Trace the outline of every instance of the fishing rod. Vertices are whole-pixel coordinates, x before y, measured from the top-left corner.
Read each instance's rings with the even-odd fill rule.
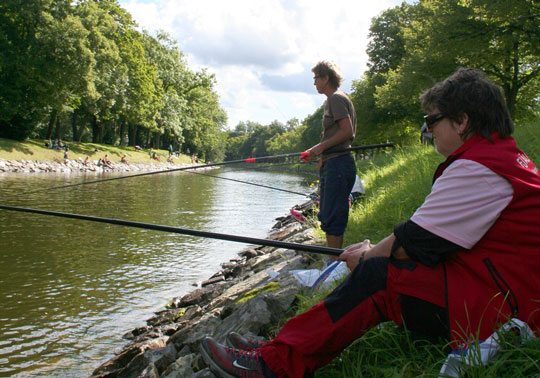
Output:
[[[207,174],[199,172],[191,171],[186,171],[186,172],[199,175],[216,178],[240,183],[250,185],[261,187],[275,190],[289,193],[294,194],[300,195],[304,197],[308,196],[307,194],[288,190],[261,184],[253,183],[245,181],[219,176]]]
[[[330,255],[334,256],[338,256],[344,251],[341,249],[321,246],[317,246],[267,239],[263,239],[226,234],[203,231],[183,228],[156,224],[130,221],[120,219],[100,217],[69,213],[12,206],[0,205],[0,209],[14,211],[39,214],[59,217],[83,220],[102,223],[119,225],[144,229],[174,233],[229,241],[266,246]]]
[[[227,161],[215,163],[211,163],[199,165],[183,167],[147,172],[131,175],[115,177],[104,179],[81,182],[81,183],[70,184],[45,188],[27,192],[23,192],[18,195],[26,195],[49,190],[60,189],[84,185],[131,178],[153,175],[157,174],[174,172],[213,167],[233,164],[258,162],[267,160],[285,158],[298,156],[303,157],[310,156],[308,151],[294,153],[257,157]],[[394,147],[394,143],[384,143],[382,144],[376,144],[359,146],[355,146],[345,149],[333,151],[324,151],[323,154],[332,153],[337,153],[378,148]]]
[[[384,148],[388,147],[395,148],[395,145],[391,142],[387,142],[385,143],[377,144],[365,145],[357,146],[353,146],[349,148],[333,151],[324,151],[323,154],[347,152],[351,151],[355,151],[371,149],[375,149]]]
[[[24,194],[25,195],[45,191],[65,188],[110,181],[153,175],[157,174],[198,169],[233,164],[246,163],[250,163],[258,161],[296,156],[309,156],[308,152],[304,151],[299,153],[293,153],[260,157],[256,157],[222,162],[212,163],[190,166],[147,172],[137,174],[115,177],[104,179],[88,181],[72,184],[50,187],[27,192],[20,193],[20,195]]]

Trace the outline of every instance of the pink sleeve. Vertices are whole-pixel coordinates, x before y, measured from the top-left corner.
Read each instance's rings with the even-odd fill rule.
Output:
[[[513,189],[509,181],[479,163],[469,160],[459,159],[451,164],[436,181],[421,207],[416,210],[411,219],[416,224],[433,233],[464,248],[469,249],[480,240],[510,202],[513,196]]]

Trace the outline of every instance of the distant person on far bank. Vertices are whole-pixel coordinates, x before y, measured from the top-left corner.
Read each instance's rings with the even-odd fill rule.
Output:
[[[321,61],[312,68],[314,83],[318,93],[326,95],[327,99],[324,110],[323,129],[319,143],[307,150],[309,156],[300,158],[306,162],[316,156],[320,156],[318,168],[320,179],[320,208],[318,217],[321,223],[321,228],[325,231],[328,246],[334,248],[342,248],[343,242],[343,236],[348,222],[349,202],[349,197],[355,181],[356,173],[356,168],[352,152],[332,152],[350,148],[354,139],[356,130],[356,116],[354,107],[351,101],[345,93],[338,89],[343,80],[340,68],[333,62]]]

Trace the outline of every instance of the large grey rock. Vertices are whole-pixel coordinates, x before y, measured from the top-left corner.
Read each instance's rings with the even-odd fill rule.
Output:
[[[183,356],[179,358],[165,370],[162,374],[163,378],[183,378],[188,377],[194,374],[192,366],[193,361],[197,356],[194,354],[188,354],[190,355]]]
[[[149,374],[148,378],[150,378],[155,368],[158,378],[160,371],[164,371],[169,365],[175,361],[176,351],[174,344],[170,343],[164,347],[146,350],[133,358],[125,368],[118,373],[118,378],[136,378],[141,377],[143,373],[149,366],[154,366],[146,373]]]
[[[267,335],[284,316],[295,299],[299,289],[297,282],[291,274],[287,273],[280,281],[280,289],[269,292],[262,291],[258,295],[242,304],[237,310],[233,312],[218,325],[212,335],[217,341],[224,342],[227,333],[234,331],[243,335]]]
[[[167,338],[162,337],[146,341],[146,342],[131,344],[126,347],[123,351],[94,370],[92,377],[106,378],[116,377],[120,377],[123,371],[126,370],[129,365],[140,356],[145,354],[143,353],[149,349],[164,348],[166,345]],[[144,370],[144,366],[140,371]]]

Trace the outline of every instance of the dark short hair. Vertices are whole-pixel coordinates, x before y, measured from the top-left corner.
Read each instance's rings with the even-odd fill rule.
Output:
[[[460,121],[465,112],[469,118],[469,123],[462,137],[467,138],[474,134],[479,134],[490,140],[492,132],[497,132],[501,138],[511,135],[514,129],[514,124],[512,120],[500,87],[486,77],[481,70],[470,68],[459,68],[454,74],[425,91],[420,97],[422,108],[428,114],[436,109],[450,119],[456,122]]]
[[[341,70],[337,64],[331,61],[319,61],[312,69],[313,73],[318,76],[328,76],[330,84],[335,88],[339,88],[343,81],[343,77],[341,73]]]

